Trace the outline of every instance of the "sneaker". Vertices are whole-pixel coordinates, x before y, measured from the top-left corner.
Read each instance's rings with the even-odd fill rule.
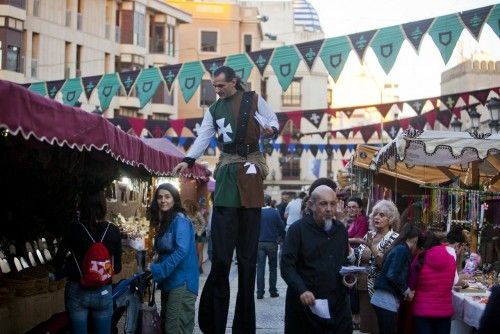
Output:
[[[270,294],[271,298],[275,298],[279,297],[279,293],[275,292],[271,293]]]
[[[257,299],[263,299],[263,295],[257,295]]]

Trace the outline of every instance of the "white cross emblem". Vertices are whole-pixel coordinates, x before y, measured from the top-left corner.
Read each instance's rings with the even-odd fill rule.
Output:
[[[223,137],[223,141],[225,142],[229,142],[232,140],[228,135],[228,133],[233,133],[232,129],[230,124],[224,126],[225,120],[225,118],[222,118],[215,121],[218,126],[219,130]]]
[[[421,102],[417,101],[413,103],[413,107],[418,111],[420,111],[422,105]]]
[[[198,132],[200,128],[200,124],[198,123],[196,123],[194,128],[193,131],[194,132],[195,132],[198,137]]]
[[[313,123],[314,125],[319,124],[320,118],[320,117],[317,113],[313,113],[312,115],[311,113],[310,119]]]
[[[390,133],[391,137],[391,138],[395,138],[395,137],[397,133],[397,132],[394,126],[391,126],[389,133]]]
[[[448,104],[449,109],[452,109],[454,107],[455,103],[455,101],[450,97],[449,96],[446,102],[447,106]]]

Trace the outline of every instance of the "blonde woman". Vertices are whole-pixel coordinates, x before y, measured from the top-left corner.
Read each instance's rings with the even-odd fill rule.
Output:
[[[198,258],[198,268],[200,273],[203,273],[202,267],[203,259],[203,250],[204,244],[206,240],[206,228],[207,224],[205,219],[199,209],[199,205],[195,201],[191,200],[186,200],[184,203],[184,207],[186,211],[187,216],[191,221],[193,225],[195,232],[196,250]]]

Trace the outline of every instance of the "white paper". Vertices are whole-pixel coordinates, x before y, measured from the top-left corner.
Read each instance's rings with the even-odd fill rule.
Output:
[[[269,126],[267,124],[266,126],[266,121],[261,115],[256,113],[254,117],[263,129],[264,128]]]
[[[248,162],[247,161],[244,165],[246,168],[248,165],[248,168],[246,172],[246,174],[256,174],[257,172],[255,165],[255,164]]]
[[[368,269],[368,268],[360,266],[342,266],[339,272],[342,276],[343,275],[354,273],[366,273]]]
[[[327,299],[317,299],[316,298],[314,306],[309,306],[312,312],[313,313],[318,316],[325,319],[331,319],[329,310],[328,301]]]

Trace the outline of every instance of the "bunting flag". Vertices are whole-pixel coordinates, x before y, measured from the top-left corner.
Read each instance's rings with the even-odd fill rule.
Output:
[[[182,64],[178,64],[174,65],[169,65],[160,67],[160,71],[165,82],[168,90],[171,94],[174,80],[176,79],[179,72],[181,68]]]
[[[428,112],[424,114],[425,119],[427,123],[428,123],[432,130],[433,129],[434,129],[436,118],[437,120],[437,113],[434,109],[434,111]]]
[[[426,120],[424,115],[421,115],[411,118],[410,123],[413,128],[420,131],[424,130],[425,124],[426,124]]]
[[[126,132],[128,132],[131,128],[130,122],[129,122],[128,118],[119,117],[117,118],[108,119],[108,120],[123,131]],[[163,123],[165,123],[164,120]]]
[[[48,81],[47,84],[47,88],[48,96],[52,99],[54,99],[59,91],[60,91],[63,85],[65,84],[66,80],[57,80],[53,81]]]
[[[90,100],[91,95],[94,90],[97,86],[102,77],[102,75],[95,75],[97,76],[82,77],[82,81],[84,92],[86,96],[87,100]]]
[[[317,128],[319,128],[320,125],[324,114],[323,112],[314,111],[310,111],[308,112],[304,112],[303,117],[305,118],[313,125]]]
[[[378,32],[372,41],[371,46],[377,57],[379,62],[383,69],[386,74],[388,74],[392,68],[395,62],[401,48],[404,38],[403,34],[401,30],[400,26],[392,26],[394,27],[389,27],[378,30]]]
[[[343,69],[348,57],[351,50],[351,46],[347,37],[343,36],[339,37],[331,38],[325,40],[323,44],[323,48],[320,54],[320,57],[325,67],[334,81],[337,82],[338,79]]]
[[[313,144],[314,145],[310,145],[309,148],[310,151],[313,156],[316,157],[318,152],[318,146]]]
[[[174,120],[170,120],[170,124],[173,129],[179,138],[180,136],[181,138],[182,133],[185,123],[185,119],[178,119]]]
[[[326,144],[324,148],[325,148],[325,151],[328,157],[332,157],[333,155],[333,146],[330,144]]]
[[[342,156],[345,156],[346,152],[347,152],[348,146],[344,144],[341,144],[339,147],[339,149],[341,153]]]
[[[253,65],[246,54],[242,52],[242,54],[231,55],[227,57],[226,61],[226,65],[234,69],[236,76],[240,77],[242,81],[246,82],[248,79],[254,66]]]
[[[98,95],[102,110],[106,110],[108,109],[113,97],[117,94],[120,88],[120,82],[115,72],[110,74],[105,74],[97,86]]]
[[[299,56],[294,46],[283,46],[275,49],[271,62],[271,65],[283,91],[287,90],[293,79],[299,64],[300,60]]]
[[[83,91],[81,80],[78,76],[77,78],[68,79],[64,85],[61,89],[62,97],[64,105],[75,106],[80,106],[78,100]]]
[[[185,101],[187,104],[196,91],[201,82],[204,72],[200,62],[197,61],[193,62],[184,63],[180,71],[179,76],[179,84]]]
[[[426,19],[418,21],[407,23],[402,25],[402,27],[407,39],[413,47],[418,55],[419,53],[421,43],[424,36],[428,31],[434,20],[435,19]]]
[[[490,89],[485,89],[483,90],[479,90],[471,93],[472,96],[476,99],[484,106],[488,98],[490,91]]]
[[[280,131],[281,133],[283,131],[285,126],[289,119],[287,113],[283,112],[279,112],[281,113],[277,113],[277,117]]]
[[[145,123],[145,126],[155,139],[156,138],[161,138],[165,136],[167,131],[170,127],[170,123],[169,121],[159,120],[152,120],[147,119]]]
[[[313,175],[317,178],[321,177],[320,176],[321,164],[321,159],[312,159],[310,163],[310,170]]]
[[[460,97],[460,94],[448,94],[450,95],[445,95],[440,97],[440,99],[443,103],[449,110],[453,110],[457,104],[458,101]]]
[[[129,118],[129,120],[131,127],[133,131],[136,136],[141,136],[142,132],[145,127],[146,120],[145,119],[135,118]]]
[[[466,11],[459,14],[462,21],[464,25],[477,41],[479,41],[479,37],[481,33],[484,24],[493,6],[487,6],[480,8]]]
[[[422,99],[420,100],[414,100],[408,101],[406,102],[419,116],[422,112],[424,107],[427,100],[428,99]]]
[[[310,70],[312,70],[312,67],[317,56],[320,51],[322,45],[324,40],[322,39],[320,40],[316,40],[308,42],[302,43],[296,45],[298,49],[309,69]]]
[[[399,132],[400,128],[400,126],[399,121],[393,121],[385,123],[384,124],[384,129],[391,139],[395,139],[395,138]]]
[[[463,25],[456,14],[449,15],[443,16],[437,18],[431,28],[429,33],[431,36],[435,44],[438,48],[441,54],[445,64],[447,64],[452,54],[458,40],[463,29]]]
[[[248,53],[248,54],[256,66],[262,77],[264,74],[265,68],[266,68],[270,60],[273,53],[274,49],[263,49],[265,50],[261,50]]]
[[[376,106],[377,109],[382,116],[384,119],[392,107],[394,105],[392,104],[380,104]]]
[[[212,78],[214,73],[219,67],[223,66],[226,60],[226,57],[217,57],[219,58],[214,58],[203,60],[202,62],[206,70],[206,71],[210,73],[210,74]]]
[[[349,137],[349,135],[351,131],[350,129],[344,129],[336,131],[339,132],[343,135],[345,139],[348,139]]]
[[[194,138],[192,138],[188,137],[184,142],[184,143],[181,144],[184,150],[187,152],[194,142]]]
[[[360,130],[363,140],[366,143],[368,143],[369,139],[371,138],[375,131],[375,127],[371,126],[365,126],[360,129]]]
[[[301,125],[301,121],[303,114],[303,112],[301,111],[294,111],[290,112],[287,112],[288,117],[291,121],[294,127],[298,129],[300,129]]]
[[[450,110],[442,110],[437,112],[436,118],[441,124],[447,128],[449,127],[452,118],[452,114]]]
[[[192,118],[190,119],[186,119],[185,125],[184,126],[188,128],[193,134],[193,135],[198,136],[198,132],[202,122],[202,118]]]
[[[269,143],[264,145],[264,149],[265,153],[269,156],[271,156],[274,150],[273,145]]]
[[[500,4],[497,4],[491,12],[487,22],[488,24],[500,39]]]
[[[46,96],[47,94],[46,83],[44,82],[36,82],[38,83],[33,83],[29,86],[29,90],[43,96]]]
[[[355,109],[356,108],[349,108],[341,110],[345,113],[348,118],[350,118],[352,115]]]
[[[148,103],[156,92],[162,80],[159,72],[157,67],[150,67],[152,68],[143,69],[140,74],[136,81],[136,89],[140,104],[141,109]]]
[[[140,72],[141,71],[138,70],[134,71],[128,71],[119,73],[119,77],[122,84],[125,90],[126,94],[126,96],[129,96],[133,86]]]
[[[299,143],[298,143],[295,148],[295,155],[300,156],[298,157],[302,156],[304,149],[303,145]]]
[[[369,30],[371,31],[367,31],[348,35],[352,45],[352,47],[356,52],[362,64],[364,57],[366,50],[370,44],[377,30]]]

